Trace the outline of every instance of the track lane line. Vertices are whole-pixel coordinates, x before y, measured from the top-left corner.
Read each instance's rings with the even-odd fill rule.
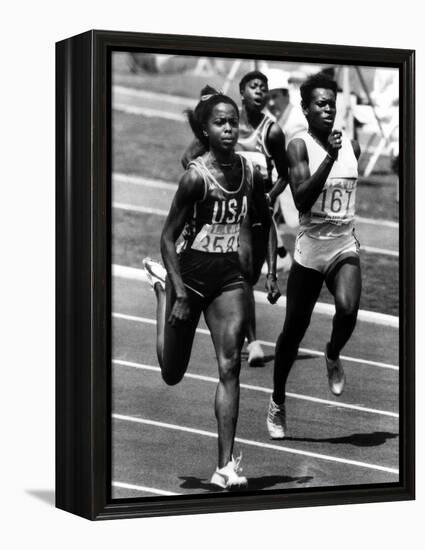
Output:
[[[336,408],[343,408],[351,410],[396,418],[399,419],[399,414],[391,412],[345,403],[338,402],[289,392],[286,392],[286,396],[296,399],[322,404]],[[133,368],[141,370],[146,370],[160,373],[161,371],[159,367],[125,360],[112,359],[112,363],[118,366]],[[216,384],[220,381],[217,378],[190,373],[185,373],[184,377],[187,378],[209,382]],[[268,394],[272,394],[272,389],[264,387],[242,383],[240,383],[240,388],[262,392]]]
[[[362,250],[367,253],[373,254],[384,255],[398,258],[399,256],[399,252],[394,250],[384,249],[376,247],[365,245],[361,245],[360,251],[361,250]]]
[[[183,115],[176,113],[159,109],[155,109],[151,108],[134,106],[125,104],[115,103],[113,109],[127,114],[140,115],[151,118],[151,117],[162,118],[176,121],[183,122],[187,120]]]
[[[164,210],[125,203],[114,202],[112,205],[113,208],[121,210],[145,214],[157,215],[162,217],[166,217],[168,215],[168,211]],[[387,249],[379,248],[366,245],[361,245],[361,251],[372,254],[377,254],[389,256],[399,258],[399,252]]]
[[[349,465],[369,469],[381,471],[397,475],[399,474],[398,469],[391,468],[384,466],[357,461],[306,451],[299,450],[274,444],[260,442],[236,437],[235,442],[246,445],[266,449],[275,450],[281,452],[309,457],[327,461]],[[113,413],[112,418],[123,421],[169,429],[208,437],[217,438],[217,434],[213,432],[167,423],[152,420]]]
[[[391,315],[359,309],[358,314],[358,320],[387,326],[398,329],[399,325],[399,318]],[[112,267],[112,276],[149,283],[145,272],[143,269],[113,264]],[[313,311],[314,313],[333,316],[335,312],[335,305],[321,302],[317,302]],[[256,303],[270,305],[267,299],[266,293],[255,289],[254,296]],[[286,307],[286,296],[282,295],[276,303],[274,307]]]
[[[168,216],[168,211],[155,208],[141,206],[137,206],[129,204],[123,203],[114,202],[112,205],[113,208],[128,211],[136,212],[146,214],[152,214],[164,217]]]
[[[122,482],[118,481],[112,481],[111,485],[114,487],[126,489],[139,491],[151,493],[162,496],[174,496],[182,494],[158,489],[150,487],[148,487],[132,484]]]
[[[360,216],[356,216],[356,221],[362,224],[366,224],[385,227],[395,229],[399,229],[399,222],[390,220],[382,219],[376,219],[368,218]]]
[[[128,96],[136,97],[140,99],[149,99],[165,101],[179,106],[186,107],[195,107],[199,99],[197,98],[191,98],[163,93],[159,92],[154,92],[132,88],[127,87],[119,85],[113,85],[112,89],[113,91],[113,95],[118,94],[122,94]]]
[[[360,359],[348,356],[341,355],[340,358],[343,360],[364,365],[368,365],[380,368],[384,368],[392,370],[399,371],[399,367],[395,365],[363,359]],[[114,312],[113,311],[112,316],[114,318],[135,322],[156,325],[156,320],[151,318],[141,317]],[[305,353],[317,356],[318,357],[324,357],[324,352],[307,348],[300,347],[299,350],[301,353]],[[197,333],[210,336],[210,330],[198,328],[196,330]],[[275,347],[275,343],[273,342],[262,340],[258,341],[263,345],[271,347]]]

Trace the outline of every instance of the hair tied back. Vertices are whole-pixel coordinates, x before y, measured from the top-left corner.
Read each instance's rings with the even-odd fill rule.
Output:
[[[208,93],[200,96],[200,101],[207,101],[211,98],[218,95],[224,95],[222,91],[220,90],[218,90],[212,93]]]

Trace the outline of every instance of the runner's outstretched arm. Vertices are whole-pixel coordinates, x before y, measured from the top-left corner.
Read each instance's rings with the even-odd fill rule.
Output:
[[[180,235],[196,201],[200,200],[203,196],[204,190],[204,182],[194,170],[189,170],[183,174],[174,197],[161,234],[160,247],[161,245],[161,254],[166,268],[168,276],[174,288],[176,296],[176,301],[168,321],[173,324],[177,321],[186,320],[189,315],[189,311],[187,299],[187,293],[180,273],[179,264],[175,243]]]
[[[268,206],[264,191],[264,182],[260,173],[255,169],[253,180],[253,194],[252,199],[261,221],[266,231],[268,230],[268,236],[266,260],[268,267],[268,275],[266,281],[266,288],[269,302],[273,304],[277,301],[281,294],[277,283],[276,272],[277,240],[276,229],[271,217],[271,212]]]
[[[276,199],[285,189],[288,183],[288,162],[286,154],[286,150],[285,137],[283,132],[278,124],[274,123],[270,128],[267,138],[267,147],[270,153],[278,175],[278,178],[268,194],[270,198],[270,203],[273,204]]]

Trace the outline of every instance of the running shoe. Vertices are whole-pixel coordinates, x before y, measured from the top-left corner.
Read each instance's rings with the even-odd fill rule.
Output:
[[[143,259],[143,264],[146,275],[149,282],[152,288],[154,288],[156,284],[160,284],[161,288],[165,290],[165,285],[166,271],[164,267],[160,263],[155,261],[148,257]]]
[[[330,390],[334,395],[339,396],[343,393],[346,379],[342,364],[340,359],[331,360],[327,355],[328,344],[325,349],[325,357],[327,369],[328,379],[329,386]]]
[[[248,344],[247,348],[248,354],[248,364],[253,367],[258,366],[262,366],[264,361],[264,353],[260,344],[257,340],[255,340]]]
[[[271,396],[270,400],[267,417],[267,427],[269,434],[272,439],[283,439],[286,434],[286,409],[284,403],[279,405],[274,402]]]
[[[232,460],[228,462],[222,469],[217,468],[210,481],[211,484],[218,486],[224,489],[232,489],[246,487],[248,482],[246,477],[239,475],[242,471],[240,464],[242,457],[242,453],[236,460],[232,455]]]

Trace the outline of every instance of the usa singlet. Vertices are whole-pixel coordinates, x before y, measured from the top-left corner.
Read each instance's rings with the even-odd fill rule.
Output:
[[[334,163],[323,188],[319,196],[308,213],[300,213],[300,231],[312,238],[319,239],[331,239],[351,234],[354,229],[356,191],[358,175],[358,162],[349,138],[343,133],[342,140],[342,146],[338,153],[338,158]],[[314,173],[323,161],[327,154],[324,148],[306,131],[298,137],[304,140],[307,149],[310,174]]]
[[[189,163],[188,168],[194,168],[203,178],[205,189],[203,198],[195,203],[191,218],[186,224],[182,234],[183,242],[178,252],[191,250],[213,254],[237,253],[239,246],[239,236],[241,224],[247,213],[248,207],[248,194],[253,184],[253,178],[252,169],[246,159],[239,155],[242,167],[240,184],[237,189],[229,191],[220,184],[207,167],[203,157],[198,157]]]

